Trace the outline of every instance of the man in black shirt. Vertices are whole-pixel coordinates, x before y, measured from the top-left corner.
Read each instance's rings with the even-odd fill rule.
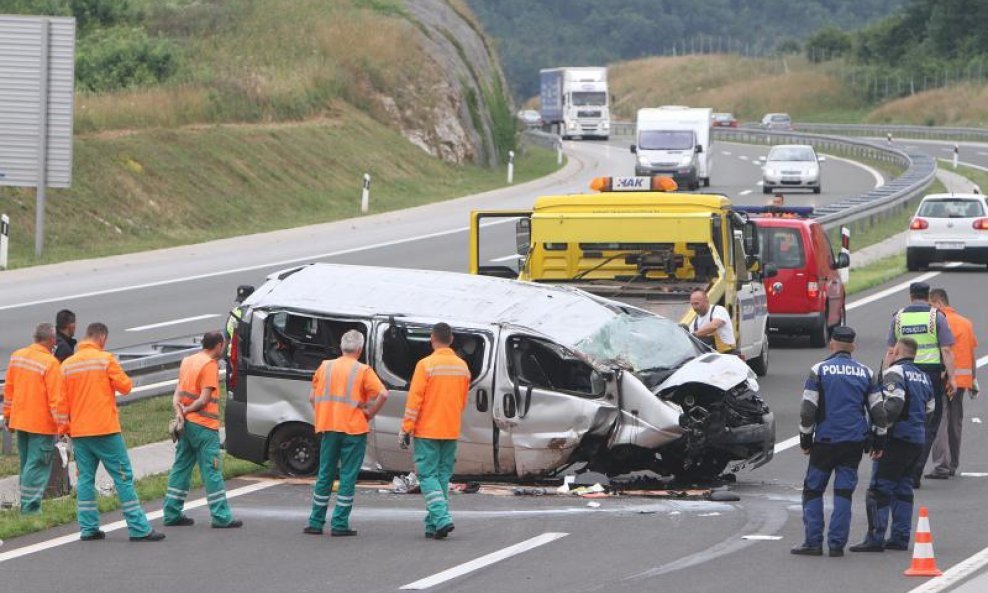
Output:
[[[53,353],[56,358],[61,362],[74,354],[77,341],[74,337],[76,326],[76,316],[71,310],[63,309],[58,312],[56,316],[56,345]]]

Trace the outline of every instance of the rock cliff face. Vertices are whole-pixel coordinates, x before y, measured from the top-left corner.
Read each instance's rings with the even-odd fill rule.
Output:
[[[470,162],[490,166],[497,165],[509,149],[513,148],[515,124],[512,104],[498,59],[479,24],[463,3],[456,0],[404,0],[402,16],[414,30],[418,43],[425,53],[427,64],[397,88],[379,92],[377,113],[385,113],[389,123],[398,127],[407,139],[427,152],[448,162],[461,163]]]

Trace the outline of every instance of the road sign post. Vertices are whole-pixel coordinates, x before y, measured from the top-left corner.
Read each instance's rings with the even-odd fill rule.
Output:
[[[0,217],[0,270],[5,270],[8,266],[9,227],[9,216],[3,213]]]
[[[366,172],[363,177],[361,204],[361,212],[365,214],[369,211],[370,188],[371,184],[371,176]]]

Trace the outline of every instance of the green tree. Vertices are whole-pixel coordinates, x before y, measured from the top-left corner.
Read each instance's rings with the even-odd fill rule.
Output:
[[[837,58],[849,53],[852,47],[852,39],[850,35],[834,27],[826,27],[816,32],[807,39],[805,46],[805,53],[812,62],[821,62]]]

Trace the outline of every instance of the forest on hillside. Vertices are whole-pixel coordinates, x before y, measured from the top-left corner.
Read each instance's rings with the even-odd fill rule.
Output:
[[[889,16],[910,0],[689,0],[538,0],[469,0],[470,5],[489,33],[498,40],[498,47],[506,74],[517,97],[522,98],[537,94],[539,68],[570,65],[597,65],[654,55],[723,51],[752,55],[772,53],[784,42],[801,40],[821,27],[832,26],[841,31],[849,31]],[[972,4],[988,4],[985,0],[966,0]],[[931,4],[946,0],[930,0]]]

